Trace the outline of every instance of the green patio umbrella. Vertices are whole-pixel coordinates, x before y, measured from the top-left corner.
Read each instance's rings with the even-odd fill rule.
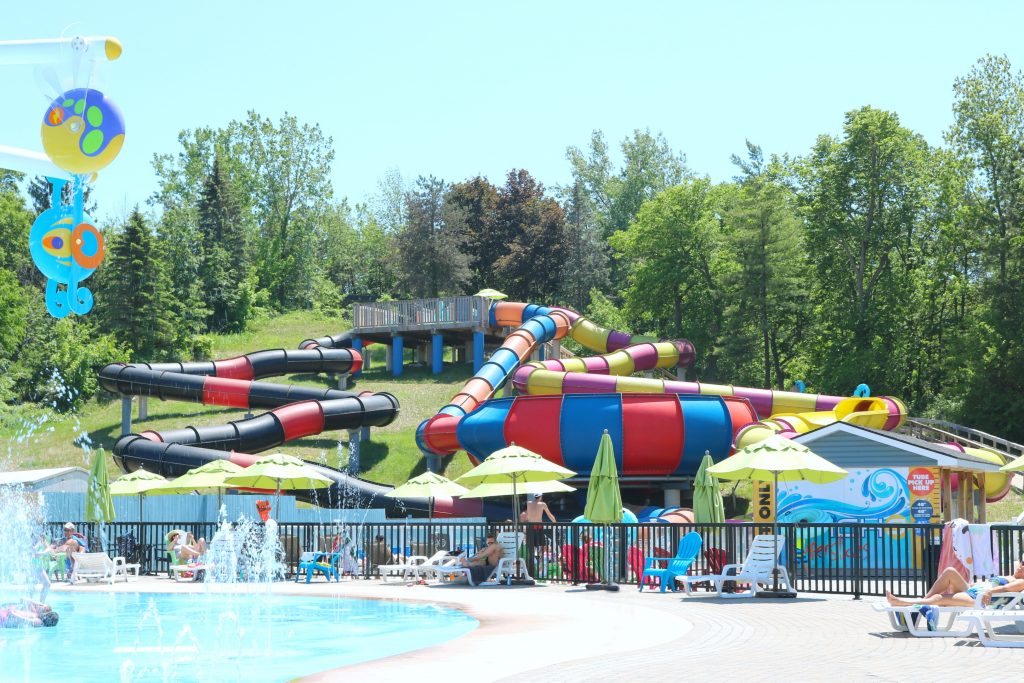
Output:
[[[92,460],[87,488],[85,504],[85,521],[90,522],[99,522],[102,549],[106,551],[105,524],[113,521],[115,517],[108,476],[105,453],[104,449],[97,449],[92,452]]]
[[[495,300],[502,300],[507,298],[507,295],[497,290],[489,288],[481,290],[472,296],[488,298]]]
[[[717,479],[706,471],[715,464],[708,450],[706,451],[694,479],[693,507],[694,519],[696,523],[723,523],[725,519],[724,506]]]
[[[223,492],[227,489],[237,488],[237,485],[231,484],[226,481],[226,477],[244,472],[245,468],[225,459],[216,459],[188,471],[183,475],[173,480],[164,482],[154,493],[189,493],[194,491],[202,494],[215,493],[218,497],[218,514],[221,507]]]
[[[519,510],[518,497],[519,487],[528,483],[560,480],[573,476],[574,472],[549,461],[538,454],[525,448],[518,446],[514,442],[507,446],[492,453],[478,465],[458,478],[457,482],[467,486],[478,486],[482,484],[511,484],[514,501],[513,525],[515,532],[519,533]]]
[[[284,490],[305,490],[329,487],[333,482],[299,459],[282,453],[274,453],[260,458],[237,474],[225,476],[224,482],[239,487],[271,490],[275,491],[275,509],[278,508],[280,492]]]
[[[844,478],[848,472],[815,454],[803,445],[778,435],[772,435],[762,441],[742,449],[730,457],[708,468],[707,472],[721,479],[766,481],[772,480],[774,484],[776,514],[773,523],[773,534],[777,541],[778,481],[809,481],[813,483],[829,483]],[[778,554],[776,545],[773,591],[764,591],[764,597],[794,597],[793,593],[779,591],[777,566]]]
[[[610,541],[612,537],[610,525],[622,521],[622,503],[613,443],[608,431],[604,429],[590,476],[587,493],[584,517],[593,523],[606,525],[604,537],[609,544],[604,554],[606,565],[604,575],[607,581],[602,584],[588,584],[587,589],[618,590],[618,585],[611,581],[611,551]]]
[[[428,471],[413,478],[383,495],[387,497],[398,498],[429,498],[428,515],[432,521],[434,499],[439,496],[446,496],[451,497],[460,496],[468,492],[468,489],[452,481],[441,475]]]

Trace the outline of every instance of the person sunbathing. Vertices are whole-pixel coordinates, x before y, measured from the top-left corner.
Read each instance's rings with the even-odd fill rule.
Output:
[[[0,627],[5,628],[40,627],[53,627],[59,622],[59,616],[48,605],[25,599],[18,603],[11,603],[0,606]]]
[[[898,598],[890,592],[886,592],[886,599],[890,605],[898,607],[931,605],[936,606],[952,606],[973,607],[980,600],[980,604],[987,605],[991,602],[993,594],[999,593],[1024,591],[1024,559],[1022,559],[1012,576],[995,576],[971,585],[952,567],[945,568],[925,596],[911,600]]]
[[[197,542],[191,533],[184,535],[181,531],[175,530],[169,534],[168,541],[168,551],[173,552],[181,563],[187,563],[197,559],[206,553],[207,549],[205,539],[201,538]]]
[[[497,566],[504,554],[504,548],[497,543],[495,534],[489,533],[486,537],[486,547],[471,558],[460,558],[460,565],[469,569],[474,584],[478,584],[487,579],[495,566]]]

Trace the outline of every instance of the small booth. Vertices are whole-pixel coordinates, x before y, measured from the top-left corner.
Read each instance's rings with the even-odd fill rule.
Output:
[[[814,453],[851,472],[851,476],[826,492],[825,487],[801,482],[795,487],[790,487],[780,504],[781,522],[786,515],[800,509],[817,510],[832,517],[830,521],[859,521],[916,523],[945,522],[957,517],[978,523],[986,523],[986,477],[990,474],[1005,475],[999,472],[1000,465],[944,446],[901,434],[837,422],[814,431],[794,437],[796,441],[811,449]]]

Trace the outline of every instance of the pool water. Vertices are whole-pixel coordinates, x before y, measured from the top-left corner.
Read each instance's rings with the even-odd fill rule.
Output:
[[[262,594],[242,594],[52,593],[48,602],[60,615],[60,623],[54,628],[0,629],[0,679],[7,681],[200,681],[283,681],[320,671],[377,659],[438,644],[458,637],[477,627],[478,621],[461,612],[432,605],[371,600]]]

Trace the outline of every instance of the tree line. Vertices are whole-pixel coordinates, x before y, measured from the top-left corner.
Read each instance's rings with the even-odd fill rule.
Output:
[[[47,199],[45,185],[29,192],[35,206],[27,206],[11,173],[0,186],[0,398],[8,402],[50,400],[45,390],[55,367],[71,375],[78,397],[92,394],[88,368],[115,358],[160,359],[201,357],[209,353],[209,333],[243,330],[255,317],[308,307],[345,318],[353,302],[463,294],[494,286],[514,299],[570,306],[611,327],[668,338],[689,337],[699,348],[697,379],[785,390],[800,378],[816,391],[848,395],[860,382],[907,401],[913,412],[953,420],[1024,441],[1024,235],[1024,76],[1003,57],[986,56],[953,84],[953,123],[938,147],[902,124],[897,113],[866,106],[846,113],[840,135],[821,135],[803,155],[767,154],[752,141],[734,159],[736,176],[718,184],[694,171],[662,135],[639,129],[620,142],[617,155],[599,130],[584,148],[567,148],[573,181],[549,188],[524,169],[512,169],[498,183],[480,176],[455,182],[427,176],[409,181],[393,170],[364,204],[335,198],[329,177],[335,149],[319,127],[286,116],[275,122],[251,113],[223,128],[182,131],[179,151],[153,157],[159,190],[121,225],[106,226],[108,259],[89,283],[96,293],[96,310],[84,319],[53,321],[41,312],[41,282],[25,250],[28,227]]]

